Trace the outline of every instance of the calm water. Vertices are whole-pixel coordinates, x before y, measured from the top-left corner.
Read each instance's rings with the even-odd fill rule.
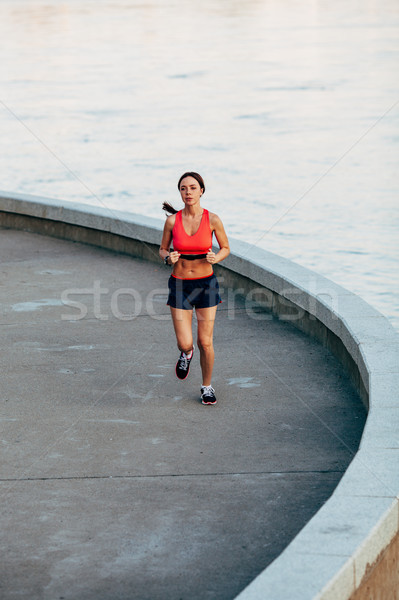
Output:
[[[230,235],[278,253],[322,273],[366,299],[399,326],[398,282],[399,34],[399,3],[395,0],[299,0],[150,0],[46,0],[0,0],[0,124],[1,188],[102,205],[163,218],[160,208],[163,199],[179,204],[176,182],[183,170],[198,170],[208,184],[203,204],[221,216]]]

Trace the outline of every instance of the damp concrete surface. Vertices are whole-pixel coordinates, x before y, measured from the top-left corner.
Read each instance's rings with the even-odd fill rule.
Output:
[[[1,375],[0,464],[1,526],[0,597],[4,600],[27,598],[34,600],[225,600],[232,599],[274,560],[330,496],[356,452],[367,415],[341,366],[327,350],[289,324],[278,320],[223,288],[214,331],[216,359],[212,383],[218,399],[217,406],[203,406],[200,401],[201,371],[196,351],[187,380],[177,380],[174,371],[178,353],[166,299],[168,267],[85,245],[14,230],[0,230]]]

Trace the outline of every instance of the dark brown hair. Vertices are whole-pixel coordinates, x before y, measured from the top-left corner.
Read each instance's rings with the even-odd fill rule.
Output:
[[[194,172],[185,172],[180,178],[178,184],[178,190],[180,190],[180,185],[182,180],[187,177],[193,177],[199,183],[200,187],[203,191],[204,194],[205,190],[205,184],[203,178],[198,173]]]
[[[179,192],[180,190],[180,185],[183,179],[187,177],[192,177],[198,182],[203,193],[205,192],[205,184],[203,179],[200,174],[199,174],[195,172],[185,172],[180,178],[177,185]],[[166,212],[170,213],[171,214],[176,214],[178,211],[169,203],[168,202],[164,202],[162,206],[162,209]]]

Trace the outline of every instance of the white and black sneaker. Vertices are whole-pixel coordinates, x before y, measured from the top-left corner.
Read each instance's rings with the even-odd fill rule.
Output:
[[[208,386],[202,386],[201,389],[201,396],[202,404],[205,405],[213,405],[217,403],[217,401],[214,388],[210,385]]]
[[[190,363],[193,357],[194,350],[194,346],[189,354],[182,352],[181,353],[176,365],[176,375],[179,379],[184,380],[188,375],[189,371]]]

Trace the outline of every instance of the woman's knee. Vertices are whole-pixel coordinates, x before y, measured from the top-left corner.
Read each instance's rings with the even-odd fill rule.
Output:
[[[193,347],[193,342],[192,338],[184,337],[186,338],[177,338],[177,343],[178,349],[182,352],[189,353]]]
[[[213,348],[213,341],[212,337],[198,337],[197,342],[199,350],[204,352],[211,351]]]

